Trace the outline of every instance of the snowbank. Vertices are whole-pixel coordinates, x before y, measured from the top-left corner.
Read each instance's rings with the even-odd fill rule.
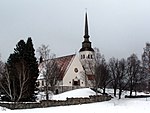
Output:
[[[80,97],[89,97],[91,95],[95,95],[96,93],[92,90],[89,88],[81,88],[83,89],[78,89],[66,92],[62,93],[63,94],[53,95],[52,99],[55,100],[66,100],[66,98],[70,98],[75,97],[73,98]]]

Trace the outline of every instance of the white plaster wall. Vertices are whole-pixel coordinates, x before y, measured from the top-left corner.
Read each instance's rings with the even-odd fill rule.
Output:
[[[94,70],[95,60],[94,52],[90,51],[82,51],[84,52],[80,52],[79,55],[80,61],[84,68],[85,70],[86,68],[87,73],[91,73],[90,74],[92,73],[90,71],[94,72],[93,68]],[[91,57],[89,58],[88,59],[88,55],[92,55],[92,59]],[[81,58],[81,54],[82,56],[85,55],[85,58]]]
[[[83,51],[79,53],[79,57],[82,61],[81,56],[81,55],[85,55],[85,59],[89,59],[88,58],[89,53],[91,55],[93,55],[93,60],[94,58],[94,52],[90,51]]]
[[[92,51],[83,51],[79,53],[80,62],[81,62],[83,66],[86,71],[86,74],[92,75],[96,72],[94,72],[95,60],[95,53]],[[94,83],[93,85],[93,81],[87,80],[87,86],[89,87],[93,87]],[[88,58],[88,55],[93,55],[93,58]],[[85,55],[85,58],[81,58],[81,54],[82,56]]]
[[[75,80],[76,76],[79,80],[80,78],[80,86],[84,87],[85,86],[85,82],[83,78],[84,75],[83,74],[84,71],[80,61],[78,57],[78,55],[74,55],[76,56],[74,57],[72,62],[65,75],[63,79],[63,86],[72,86],[73,83],[72,82],[74,78]],[[73,70],[76,68],[78,69],[78,72],[77,73]]]

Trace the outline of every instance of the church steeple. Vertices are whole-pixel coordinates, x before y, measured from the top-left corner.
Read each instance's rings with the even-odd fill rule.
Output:
[[[86,11],[85,18],[85,33],[84,38],[89,38],[88,29],[88,21],[87,17],[87,13]]]
[[[88,22],[87,11],[85,14],[85,28],[84,41],[82,43],[82,47],[79,52],[84,51],[94,51],[92,47],[91,46],[91,42],[89,41],[89,37],[90,37],[88,33]]]

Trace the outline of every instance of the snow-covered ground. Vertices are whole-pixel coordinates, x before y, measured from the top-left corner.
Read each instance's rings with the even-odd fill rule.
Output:
[[[116,98],[111,99],[113,100],[108,101],[95,103],[79,105],[63,106],[55,107],[43,108],[39,108],[23,110],[11,110],[0,107],[0,112],[11,113],[20,113],[18,112],[27,113],[31,113],[29,112],[36,113],[42,113],[40,112],[47,113],[45,112],[53,113],[51,112],[58,113],[94,113],[130,113],[150,113],[150,98],[145,98],[131,99],[123,98],[119,100]],[[66,92],[65,93],[54,96],[53,95],[53,99],[64,99],[67,97],[87,97],[90,95],[92,95],[96,93],[87,88],[83,89],[80,89],[72,91]],[[109,93],[111,93],[111,90],[108,90]],[[128,92],[124,92],[125,95]]]
[[[83,89],[78,89],[71,91],[65,92],[61,94],[55,95],[53,95],[52,99],[55,100],[66,100],[67,96],[69,98],[75,97],[73,98],[80,97],[89,97],[91,95],[96,95],[96,93],[92,90],[88,88],[81,88]]]

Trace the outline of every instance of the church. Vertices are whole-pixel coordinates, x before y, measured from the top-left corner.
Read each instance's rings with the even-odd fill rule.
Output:
[[[62,56],[62,57],[55,58],[55,60],[60,70],[59,78],[57,83],[55,87],[55,89],[59,91],[59,92],[63,92],[68,90],[77,89],[75,88],[89,87],[93,87],[94,85],[95,80],[93,79],[95,78],[94,75],[95,53],[91,43],[89,39],[88,22],[87,11],[85,14],[85,30],[83,38],[82,46],[79,50],[78,54],[74,54],[66,56]],[[39,80],[37,80],[39,84],[39,88],[41,88],[45,86],[45,83],[44,78],[41,72],[42,72],[43,68],[41,63],[39,66],[39,69],[40,73],[38,79]]]

